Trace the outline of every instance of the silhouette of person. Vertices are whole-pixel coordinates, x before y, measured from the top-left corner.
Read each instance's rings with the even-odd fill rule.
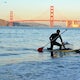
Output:
[[[56,33],[51,34],[50,38],[49,36],[50,42],[50,48],[48,48],[48,50],[52,50],[54,45],[55,45],[59,46],[60,51],[62,48],[62,46],[65,48],[62,38],[60,34],[60,30],[57,30]],[[60,38],[62,44],[61,44],[55,41],[59,38]]]

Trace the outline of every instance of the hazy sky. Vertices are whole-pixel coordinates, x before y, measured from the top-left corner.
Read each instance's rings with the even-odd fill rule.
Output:
[[[9,15],[10,11],[13,11],[14,13],[14,19],[49,19],[49,13],[50,5],[54,5],[54,9],[55,19],[80,19],[80,0],[0,0],[0,19],[1,19],[9,20]]]

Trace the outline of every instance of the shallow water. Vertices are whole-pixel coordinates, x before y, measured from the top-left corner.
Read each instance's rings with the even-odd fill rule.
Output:
[[[18,27],[10,27],[12,28],[6,27],[0,27],[0,79],[3,80],[65,80],[80,80],[80,54],[78,53],[76,54],[72,52],[73,53],[69,53],[65,54],[65,53],[55,55],[55,58],[51,58],[50,53],[50,52],[45,51],[42,53],[37,52],[37,50],[38,48],[43,46],[49,43],[49,36],[59,28],[40,28]],[[78,28],[70,29],[72,28],[68,29],[67,30],[64,34],[62,34],[63,41],[71,43],[71,47],[74,49],[80,48],[80,29]],[[60,28],[61,32],[62,32],[67,28]],[[49,44],[43,49],[45,49],[50,46]]]

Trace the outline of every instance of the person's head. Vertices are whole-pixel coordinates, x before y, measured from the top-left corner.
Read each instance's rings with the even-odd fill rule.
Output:
[[[59,28],[56,32],[59,34],[60,32]]]

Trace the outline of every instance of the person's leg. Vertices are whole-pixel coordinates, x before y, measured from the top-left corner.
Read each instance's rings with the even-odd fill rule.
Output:
[[[60,51],[62,49],[62,45],[60,43],[56,42],[53,44],[59,46]]]
[[[49,50],[52,50],[53,48],[53,42],[50,42],[50,48],[46,48]]]
[[[51,42],[51,47],[49,48],[53,49],[53,42]]]

